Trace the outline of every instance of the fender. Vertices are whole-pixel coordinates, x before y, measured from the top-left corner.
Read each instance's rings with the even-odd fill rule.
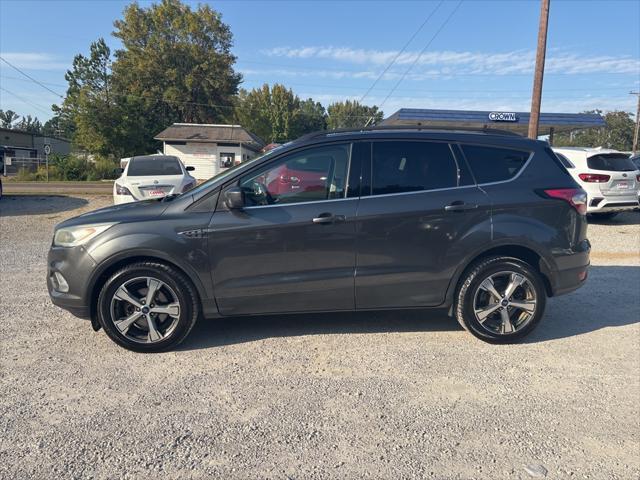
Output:
[[[533,219],[527,221],[509,214],[500,214],[493,217],[493,225],[492,240],[469,252],[461,261],[450,281],[447,290],[445,301],[446,306],[453,304],[455,291],[461,276],[471,263],[491,250],[503,247],[511,247],[524,248],[536,254],[541,259],[539,267],[551,284],[552,280],[552,272],[557,271],[557,265],[552,252],[561,246],[553,245],[557,238],[549,226]],[[526,237],[520,232],[527,232]]]

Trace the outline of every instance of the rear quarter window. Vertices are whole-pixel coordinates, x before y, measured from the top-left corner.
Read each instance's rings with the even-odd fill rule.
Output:
[[[531,155],[531,152],[491,146],[460,145],[478,184],[489,183],[508,180],[516,176],[522,169]]]
[[[634,171],[637,169],[635,165],[629,157],[623,154],[602,154],[589,157],[587,160],[588,167],[593,170],[612,171]]]

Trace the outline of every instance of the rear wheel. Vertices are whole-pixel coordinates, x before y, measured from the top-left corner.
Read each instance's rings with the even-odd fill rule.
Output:
[[[99,321],[107,334],[114,342],[127,349],[139,352],[154,352],[165,351],[178,345],[188,335],[198,316],[197,296],[190,282],[182,273],[167,265],[153,262],[144,262],[129,265],[118,271],[105,282],[98,299]]]
[[[523,337],[533,330],[542,318],[546,304],[546,293],[541,275],[528,264],[518,259],[507,257],[491,257],[472,266],[462,278],[457,297],[456,317],[460,324],[475,336],[483,340],[496,343],[510,343]]]

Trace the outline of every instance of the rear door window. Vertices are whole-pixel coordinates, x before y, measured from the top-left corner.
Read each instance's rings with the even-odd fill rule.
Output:
[[[456,187],[458,183],[458,170],[449,145],[445,143],[396,141],[374,142],[373,147],[372,174],[372,195],[378,195],[421,191]]]
[[[516,176],[522,169],[530,156],[531,152],[490,146],[464,145],[460,145],[475,177],[478,184],[496,182],[508,180]]]
[[[601,154],[599,155],[592,156],[587,159],[587,166],[592,170],[611,171],[634,171],[637,169],[635,165],[627,155],[621,154]]]

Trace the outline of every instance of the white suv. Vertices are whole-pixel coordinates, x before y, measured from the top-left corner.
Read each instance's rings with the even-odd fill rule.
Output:
[[[153,198],[159,198],[169,195],[182,193],[196,186],[196,179],[187,172],[192,171],[194,167],[185,167],[177,157],[162,155],[149,155],[145,156],[132,157],[127,163],[124,169],[121,169],[122,175],[115,181],[113,189],[114,203],[118,204]]]
[[[640,184],[640,172],[626,153],[615,150],[599,148],[563,147],[561,148],[552,148],[567,170],[588,194],[587,213],[596,217],[605,218],[611,218],[622,211],[637,209]]]

